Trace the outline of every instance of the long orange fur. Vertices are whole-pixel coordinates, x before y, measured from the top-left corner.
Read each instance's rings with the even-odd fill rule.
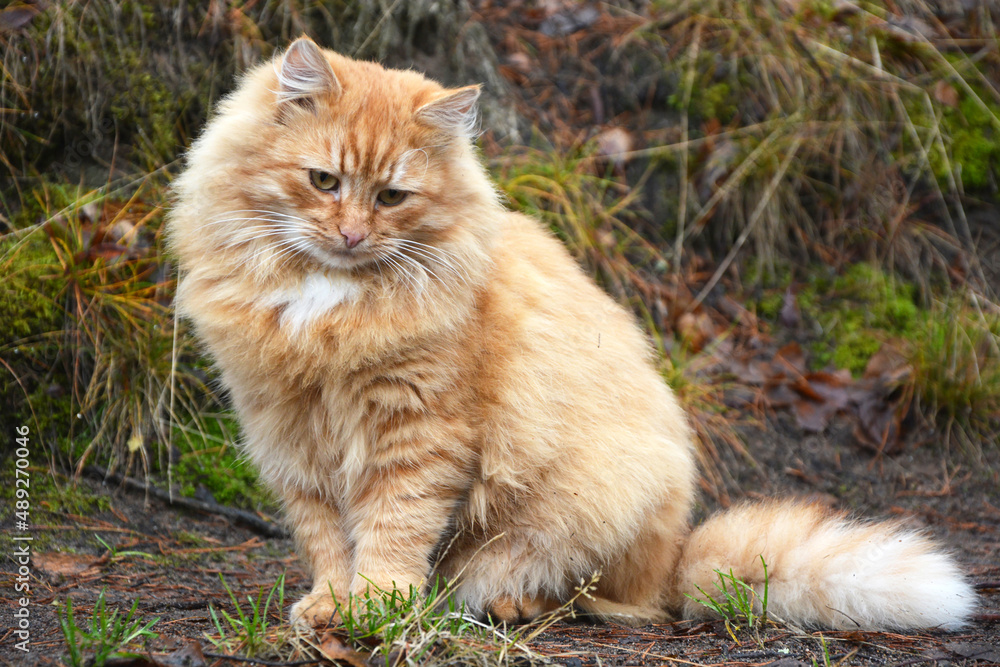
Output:
[[[710,586],[714,568],[733,568],[760,585],[759,554],[773,563],[770,583],[788,620],[832,627],[958,627],[971,611],[974,597],[954,563],[923,538],[895,526],[856,524],[811,506],[786,503],[752,505],[715,517],[692,536],[688,524],[696,474],[691,437],[681,409],[654,368],[651,347],[631,314],[602,293],[539,222],[503,209],[471,142],[478,87],[447,90],[420,75],[348,59],[300,38],[283,55],[250,71],[220,107],[189,155],[187,170],[177,179],[168,235],[181,269],[177,303],[215,359],[242,426],[245,451],[283,502],[299,548],[314,574],[314,589],[292,608],[293,620],[316,625],[337,620],[334,599],[426,584],[432,576],[444,576],[468,608],[507,620],[531,617],[568,599],[580,581],[600,572],[596,593],[579,604],[597,615],[635,623],[661,618],[668,612],[706,613],[683,595]],[[866,567],[892,587],[912,589],[914,575],[933,585],[882,603],[849,582],[851,572]],[[898,538],[907,544],[888,555],[883,541]],[[843,596],[815,591],[824,586],[845,586]]]

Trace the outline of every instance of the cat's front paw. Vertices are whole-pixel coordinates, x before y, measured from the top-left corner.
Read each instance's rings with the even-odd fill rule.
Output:
[[[369,597],[375,599],[382,597],[397,601],[408,600],[414,592],[421,592],[425,580],[419,576],[405,574],[393,575],[389,574],[373,575],[357,574],[352,582],[351,591],[356,598],[365,598]],[[394,595],[394,591],[399,591]]]
[[[290,612],[290,619],[293,625],[297,625],[301,627],[322,628],[342,625],[339,607],[330,593],[323,591],[313,591],[293,605]]]

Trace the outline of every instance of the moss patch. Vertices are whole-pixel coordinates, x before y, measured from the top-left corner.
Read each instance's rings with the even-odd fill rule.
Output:
[[[928,132],[940,131],[941,141],[930,145],[927,155],[931,171],[943,187],[947,187],[952,170],[965,189],[971,191],[996,193],[1000,160],[1000,131],[997,120],[1000,116],[1000,105],[975,76],[966,78],[966,86],[954,85],[943,78],[939,95],[949,103],[935,103],[933,116],[923,96],[909,96],[904,99],[905,111],[925,142]],[[901,156],[904,164],[918,159],[920,150],[908,138],[902,143],[903,152]],[[961,58],[949,55],[947,59],[959,71],[969,68]]]
[[[830,276],[826,267],[814,267],[809,271],[807,281],[798,287],[796,301],[804,320],[815,322],[820,333],[809,345],[812,367],[819,369],[829,366],[848,369],[856,376],[862,374],[869,360],[879,349],[884,342],[893,339],[912,339],[921,328],[921,310],[916,304],[914,287],[895,278],[872,264],[858,263],[850,266],[841,276]],[[765,290],[756,301],[757,313],[767,321],[777,321],[784,302],[785,292],[792,280],[789,272],[782,271],[777,286]],[[763,281],[774,285],[772,276]]]
[[[800,297],[799,306],[817,320],[822,327],[823,337],[813,346],[814,362],[819,368],[828,365],[848,369],[856,376],[862,374],[869,360],[879,349],[884,341],[897,337],[907,338],[913,335],[917,322],[918,309],[915,303],[913,287],[896,280],[877,267],[863,262],[850,267],[844,275],[834,279],[828,288],[821,282],[807,286]]]
[[[40,450],[37,439],[32,438],[31,464],[28,469],[30,513],[29,524],[31,528],[53,522],[50,518],[52,513],[90,516],[110,509],[111,499],[105,494],[92,492],[86,486],[75,484],[65,478],[57,481],[47,467],[44,452]],[[43,551],[55,548],[65,551],[67,534],[58,531],[32,530],[32,550]],[[14,512],[16,488],[14,466],[10,464],[0,471],[0,505]],[[0,518],[8,525],[13,525],[13,517],[0,513]],[[87,534],[87,528],[80,528],[80,534]],[[53,523],[63,523],[58,520]]]
[[[200,486],[209,491],[216,500],[222,504],[251,509],[271,508],[275,505],[274,500],[258,480],[257,474],[250,462],[242,458],[235,444],[238,427],[232,418],[219,418],[205,421],[196,432],[175,433],[175,441],[184,451],[174,465],[172,473],[175,482],[184,496],[195,496]]]

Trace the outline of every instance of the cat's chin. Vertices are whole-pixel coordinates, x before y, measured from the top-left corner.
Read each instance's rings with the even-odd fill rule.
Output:
[[[328,250],[315,250],[312,254],[325,268],[330,268],[340,270],[354,270],[371,265],[375,262],[375,257],[367,252]]]

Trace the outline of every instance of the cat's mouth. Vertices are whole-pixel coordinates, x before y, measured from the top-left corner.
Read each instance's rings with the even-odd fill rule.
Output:
[[[324,247],[320,248],[321,259],[330,266],[340,269],[353,269],[370,264],[375,261],[376,255],[369,246],[352,248],[334,247],[324,243]]]

